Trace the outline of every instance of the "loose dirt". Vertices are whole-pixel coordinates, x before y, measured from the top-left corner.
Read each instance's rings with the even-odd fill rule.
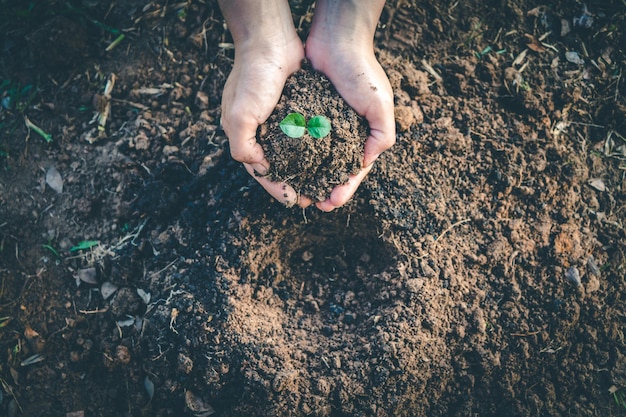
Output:
[[[381,156],[349,205],[332,213],[286,208],[267,195],[241,165],[230,159],[227,139],[219,126],[221,93],[233,61],[232,42],[216,3],[192,0],[188,2],[0,2],[0,415],[15,416],[467,416],[617,416],[626,414],[626,296],[625,175],[626,146],[625,7],[622,1],[552,2],[543,6],[530,1],[387,1],[376,36],[376,53],[392,84],[396,101],[397,145]],[[314,5],[293,1],[295,25],[305,39]],[[47,142],[32,126],[52,136]]]
[[[289,183],[299,195],[307,196],[314,201],[325,201],[335,186],[346,183],[349,175],[358,173],[362,166],[364,145],[368,134],[367,120],[361,117],[344,101],[324,75],[315,71],[305,62],[303,68],[294,74],[287,80],[281,99],[266,123],[260,127],[259,143],[262,145],[270,165],[270,176],[275,181]],[[291,113],[298,113],[304,116],[306,121],[316,116],[324,116],[331,122],[331,132],[322,138],[315,138],[306,131],[302,137],[293,138],[286,135],[280,128],[281,121]]]

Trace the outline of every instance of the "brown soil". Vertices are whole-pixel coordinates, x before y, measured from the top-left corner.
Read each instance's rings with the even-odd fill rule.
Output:
[[[276,181],[283,181],[292,186],[297,193],[311,198],[315,201],[325,201],[335,186],[346,183],[349,175],[358,173],[362,166],[364,144],[368,133],[366,120],[358,115],[340,96],[326,77],[305,63],[303,69],[292,75],[287,81],[281,99],[266,123],[260,127],[259,141],[263,147],[270,165],[270,177]],[[300,138],[291,138],[280,130],[280,123],[289,113],[300,113],[307,120],[315,116],[325,116],[330,120],[332,129],[329,134],[322,138],[315,138],[307,132]]]
[[[398,131],[396,147],[383,154],[348,206],[331,213],[286,208],[271,199],[229,154],[227,141],[219,125],[221,92],[233,61],[231,40],[215,2],[110,2],[0,2],[0,416],[417,416],[626,416],[626,235],[624,230],[626,137],[626,9],[622,1],[554,2],[538,7],[533,1],[387,2],[376,37],[377,52],[394,88]],[[313,8],[296,1],[296,25],[305,37]],[[67,62],[46,56],[41,49],[67,51]],[[25,125],[25,118],[52,136],[49,142]],[[94,117],[111,109],[102,129]],[[85,249],[76,248],[82,240],[99,242]],[[121,31],[126,37],[112,48]]]

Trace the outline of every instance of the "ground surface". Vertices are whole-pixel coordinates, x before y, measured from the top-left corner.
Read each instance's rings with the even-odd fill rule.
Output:
[[[626,414],[626,273],[624,218],[626,210],[625,6],[621,0],[538,3],[527,1],[387,2],[376,39],[379,57],[396,90],[398,145],[383,155],[350,204],[330,214],[285,208],[270,198],[229,155],[227,141],[219,126],[221,90],[232,64],[233,51],[219,11],[212,2],[1,2],[0,96],[0,416],[205,416],[445,416],[614,416]],[[298,1],[295,19],[304,36],[310,20],[310,7]],[[49,143],[33,126],[52,136]]]

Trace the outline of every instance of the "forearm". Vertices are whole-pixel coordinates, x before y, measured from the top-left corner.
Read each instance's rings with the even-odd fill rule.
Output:
[[[371,44],[373,40],[379,18],[386,0],[318,0],[316,4],[315,16],[311,32],[314,33],[316,38],[321,41],[338,41],[360,44]],[[334,39],[338,34],[342,39]]]
[[[257,48],[261,45],[281,47],[285,45],[297,37],[294,27],[290,8],[287,0],[217,0],[231,32],[236,48],[241,48],[252,44]]]

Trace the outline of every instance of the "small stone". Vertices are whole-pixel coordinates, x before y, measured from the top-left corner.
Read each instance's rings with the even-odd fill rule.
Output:
[[[420,106],[415,102],[416,101],[412,102],[411,107],[413,114],[415,122],[415,124],[422,124],[424,120],[424,116],[423,111],[422,111]]]
[[[408,131],[411,128],[415,121],[414,113],[412,108],[408,106],[395,106],[395,120],[399,131],[402,132]]]
[[[406,285],[407,289],[410,293],[415,294],[419,293],[424,284],[424,279],[417,278],[413,278],[406,281]]]
[[[601,275],[601,270],[593,256],[590,256],[587,261],[587,265],[588,269],[593,275],[597,276],[597,277]]]
[[[209,104],[209,99],[208,95],[204,92],[199,90],[196,94],[195,103],[198,107],[199,108],[203,110],[208,108]]]
[[[191,358],[190,358],[186,355],[182,353],[179,353],[178,358],[178,370],[184,373],[185,374],[190,374],[193,368],[193,362]]]
[[[588,280],[586,284],[586,288],[588,293],[593,293],[599,290],[601,284],[600,279],[595,275],[591,274],[589,275],[588,276]]]
[[[576,51],[569,51],[565,53],[565,56],[566,60],[572,63],[579,65],[583,65],[584,61]]]
[[[165,156],[169,156],[178,152],[179,150],[180,149],[176,146],[166,145],[163,148],[163,153]]]
[[[333,365],[335,369],[341,369],[341,359],[337,356],[336,355],[333,359]]]
[[[85,268],[77,271],[77,278],[81,281],[90,284],[97,284],[97,272],[95,267],[88,267],[90,268]]]
[[[579,287],[581,284],[580,274],[578,269],[574,266],[569,268],[565,271],[565,275],[566,279],[577,287]]]
[[[119,345],[116,349],[116,361],[120,363],[121,364],[126,365],[130,363],[131,359],[131,355],[128,348],[127,347],[123,345]]]

